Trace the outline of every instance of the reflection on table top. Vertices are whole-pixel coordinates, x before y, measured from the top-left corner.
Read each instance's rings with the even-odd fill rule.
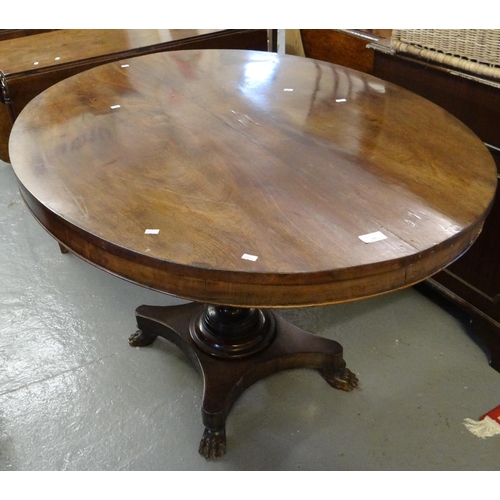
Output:
[[[455,118],[433,104],[405,90],[359,72],[309,59],[252,51],[205,50],[156,54],[104,65],[60,82],[30,103],[17,120],[10,141],[10,156],[28,205],[46,228],[78,255],[134,282],[191,299],[239,305],[277,306],[323,304],[369,296],[413,284],[446,266],[471,245],[485,220],[497,185],[495,165],[482,142]]]

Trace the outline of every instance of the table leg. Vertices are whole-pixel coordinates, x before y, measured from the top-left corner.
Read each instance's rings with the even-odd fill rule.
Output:
[[[345,365],[342,346],[335,341],[310,334],[292,325],[271,310],[229,308],[192,303],[184,305],[166,307],[156,306],[141,306],[135,311],[139,331],[128,339],[131,346],[146,346],[160,336],[178,345],[188,356],[202,374],[204,386],[202,410],[202,417],[205,428],[199,451],[205,458],[215,458],[225,454],[226,448],[225,422],[230,409],[241,394],[255,382],[279,371],[298,368],[316,369],[333,388],[349,391],[358,386],[358,379]]]

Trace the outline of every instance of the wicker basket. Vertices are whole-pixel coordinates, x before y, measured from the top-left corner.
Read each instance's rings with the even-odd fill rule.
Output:
[[[426,59],[437,62],[479,75],[499,79],[500,75],[500,30],[452,29],[448,30],[440,29],[411,29],[409,30],[393,30],[391,42],[392,48],[398,52],[405,52]]]

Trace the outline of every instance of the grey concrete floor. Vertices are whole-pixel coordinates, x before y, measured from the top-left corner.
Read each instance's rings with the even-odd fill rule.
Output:
[[[468,323],[412,288],[364,301],[319,308],[285,310],[280,313],[294,324],[318,335],[338,340],[344,347],[346,362],[360,379],[360,388],[350,393],[333,390],[315,371],[301,370],[279,373],[253,385],[236,403],[227,420],[227,455],[216,461],[207,461],[196,452],[203,430],[200,412],[201,378],[180,349],[161,339],[146,348],[129,348],[127,338],[135,329],[134,309],[141,304],[162,305],[183,303],[178,299],[141,288],[110,275],[69,254],[61,254],[56,242],[33,219],[20,198],[11,165],[0,163],[0,471],[99,470],[215,471],[278,470],[362,471],[403,470],[500,470],[500,435],[480,440],[463,426],[464,417],[475,419],[500,404],[500,374],[489,367],[485,353],[469,332]]]

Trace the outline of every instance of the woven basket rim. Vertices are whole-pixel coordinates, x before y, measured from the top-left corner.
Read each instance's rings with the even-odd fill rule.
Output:
[[[500,30],[476,30],[472,29],[454,30],[401,30],[394,30],[391,39],[391,47],[397,52],[401,52],[456,68],[479,75],[496,79],[500,79]]]

